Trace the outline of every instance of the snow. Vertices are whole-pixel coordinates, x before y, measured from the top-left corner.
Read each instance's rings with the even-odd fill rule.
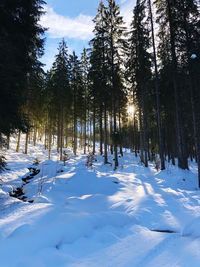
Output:
[[[118,170],[114,172],[112,166],[104,166],[102,157],[97,155],[97,161],[90,169],[85,166],[86,156],[80,154],[75,157],[68,151],[70,157],[65,166],[58,159],[57,152],[53,151],[52,160],[47,160],[47,153],[41,143],[35,147],[29,146],[30,156],[14,152],[14,139],[11,140],[12,147],[6,154],[9,169],[0,175],[2,180],[0,188],[0,266],[5,267],[76,267],[114,267],[151,267],[169,266],[178,267],[199,266],[200,258],[200,194],[197,188],[197,167],[195,163],[190,162],[190,171],[183,171],[172,165],[168,165],[165,171],[157,172],[152,164],[149,168],[144,168],[134,156],[128,151],[124,152],[124,157],[119,159],[120,165]],[[40,163],[37,167],[41,171],[28,184],[24,185],[24,191],[29,201],[34,199],[34,203],[24,202],[9,196],[9,192],[23,184],[21,178],[26,176],[29,172],[27,168],[31,166],[35,158],[39,159]],[[112,156],[108,161],[112,162]]]

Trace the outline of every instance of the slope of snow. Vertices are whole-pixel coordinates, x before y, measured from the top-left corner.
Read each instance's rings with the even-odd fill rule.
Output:
[[[14,152],[14,147],[6,154],[9,170],[0,175],[3,182],[0,188],[0,266],[5,267],[76,267],[153,267],[167,266],[186,267],[190,266],[195,267],[200,266],[200,196],[197,186],[196,164],[191,163],[191,171],[182,171],[173,166],[168,166],[164,172],[156,172],[152,165],[147,169],[140,164],[138,159],[133,157],[132,153],[125,152],[125,157],[120,159],[120,168],[114,172],[111,166],[102,165],[103,158],[99,155],[93,167],[88,169],[85,165],[86,158],[83,154],[76,157],[71,155],[65,166],[57,160],[58,156],[54,150],[52,160],[47,160],[47,154],[40,143],[37,147],[29,146],[30,156]],[[14,188],[22,185],[22,179],[28,172],[28,168],[36,157],[42,161],[39,165],[40,173],[24,186],[24,192],[28,199],[34,203],[24,202],[9,196],[9,192]]]

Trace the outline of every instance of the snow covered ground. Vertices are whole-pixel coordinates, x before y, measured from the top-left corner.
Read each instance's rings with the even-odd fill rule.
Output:
[[[30,146],[30,156],[14,152],[14,147],[6,154],[9,170],[1,174],[0,199],[0,267],[7,267],[127,267],[152,267],[168,266],[179,267],[200,267],[200,192],[197,188],[196,164],[191,164],[191,171],[182,171],[172,166],[167,166],[166,171],[158,172],[151,166],[147,170],[139,163],[139,159],[127,152],[124,157],[120,159],[120,168],[114,172],[112,166],[103,166],[101,156],[97,156],[97,161],[91,169],[85,166],[86,158],[83,154],[76,157],[71,155],[65,166],[57,160],[57,156],[55,152],[51,161],[47,160],[47,153],[40,144],[36,147]],[[23,187],[28,200],[34,200],[33,203],[23,202],[8,195],[13,188],[22,186],[22,178],[29,172],[27,168],[31,165],[36,157],[41,160],[39,167],[40,173]]]

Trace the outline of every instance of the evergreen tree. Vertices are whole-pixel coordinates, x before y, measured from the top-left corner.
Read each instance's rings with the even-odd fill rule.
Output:
[[[155,34],[154,25],[152,8],[152,4],[151,0],[148,0],[148,6],[150,19],[151,29],[152,42],[153,54],[153,60],[155,72],[155,86],[156,104],[156,111],[157,123],[158,133],[159,147],[159,151],[161,162],[161,170],[164,170],[165,168],[164,149],[164,143],[162,129],[161,110],[160,95],[159,76],[158,71],[157,54],[155,40]]]
[[[19,1],[15,0],[2,0],[0,4],[0,86],[1,90],[0,105],[0,112],[1,116],[0,121],[0,134],[5,134],[7,135],[17,129],[26,130],[28,126],[27,119],[21,108],[26,100],[28,84],[27,77],[36,63],[38,57],[42,55],[43,51],[43,40],[40,36],[43,34],[44,30],[39,24],[40,17],[43,12],[43,7],[44,2],[40,0]]]
[[[89,70],[90,66],[89,62],[89,58],[87,50],[84,48],[83,52],[81,56],[81,69],[82,77],[83,95],[83,110],[84,114],[83,123],[83,130],[84,154],[86,154],[87,140],[87,129],[89,109],[90,100],[90,89],[89,74]]]
[[[78,125],[79,120],[84,118],[83,114],[84,100],[84,91],[82,77],[81,68],[81,64],[78,58],[75,53],[74,51],[70,58],[69,57],[70,79],[70,87],[72,92],[73,98],[73,125],[73,151],[76,156],[77,151],[78,131]]]
[[[141,159],[147,167],[148,165],[148,136],[147,127],[148,129],[147,120],[148,113],[147,110],[147,106],[149,98],[149,91],[152,74],[151,71],[151,54],[148,52],[151,46],[150,39],[150,32],[148,27],[149,23],[148,18],[146,15],[147,9],[146,1],[142,1],[138,0],[135,7],[133,21],[131,25],[131,34],[129,42],[130,42],[130,56],[127,63],[128,71],[129,76],[133,91],[136,96],[139,108],[140,132],[140,137]]]
[[[111,96],[109,81],[108,54],[107,56],[108,46],[106,30],[106,8],[102,1],[101,1],[99,5],[97,14],[94,20],[95,25],[94,32],[95,37],[90,42],[91,47],[90,56],[90,65],[91,65],[89,73],[89,78],[91,82],[92,90],[92,94],[96,96],[94,98],[98,106],[99,110],[100,120],[99,125],[100,123],[100,152],[102,153],[104,143],[104,164],[108,164],[108,158],[107,154],[108,150],[108,113]]]
[[[63,39],[62,42],[59,44],[58,53],[56,56],[51,72],[51,82],[52,98],[51,96],[52,103],[50,103],[54,108],[54,112],[56,112],[57,116],[57,147],[60,152],[60,160],[62,160],[62,151],[64,144],[64,129],[67,118],[69,116],[72,105],[71,106],[72,100],[72,90],[70,84],[70,79],[69,60],[66,43]]]
[[[117,147],[119,143],[119,128],[117,124],[117,113],[119,102],[118,96],[120,96],[119,91],[123,91],[123,82],[120,82],[120,79],[122,79],[122,69],[124,61],[123,58],[126,47],[125,34],[126,28],[125,28],[122,16],[120,14],[120,9],[114,0],[108,0],[108,5],[106,9],[105,16],[105,21],[106,25],[105,29],[107,50],[108,64],[110,79],[109,81],[111,93],[111,111],[113,122],[112,133],[111,133],[114,146],[114,154],[115,170],[118,166],[118,149]]]

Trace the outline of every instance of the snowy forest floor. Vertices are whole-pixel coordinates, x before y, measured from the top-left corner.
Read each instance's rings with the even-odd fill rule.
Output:
[[[35,147],[29,146],[29,156],[14,152],[14,142],[12,147],[6,154],[9,169],[0,175],[0,266],[5,267],[97,267],[164,267],[168,266],[179,267],[200,267],[200,192],[197,188],[197,169],[195,164],[191,163],[190,171],[183,171],[174,166],[168,165],[165,171],[157,172],[152,165],[145,169],[131,153],[125,152],[124,158],[120,158],[120,168],[114,172],[112,166],[104,166],[102,157],[97,155],[97,160],[92,168],[85,167],[86,156],[80,155],[75,157],[71,155],[65,166],[57,160],[55,151],[51,161],[47,160],[47,153],[43,148],[42,144]],[[28,168],[36,157],[42,161],[39,165],[40,172],[23,187],[26,198],[34,203],[24,202],[9,196],[9,192],[14,188],[22,186],[22,178],[28,174]]]

